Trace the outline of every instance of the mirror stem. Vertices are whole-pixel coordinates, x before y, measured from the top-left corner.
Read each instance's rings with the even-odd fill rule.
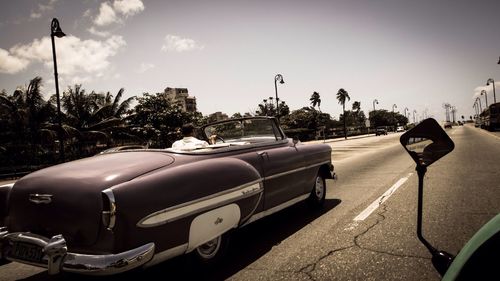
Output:
[[[425,245],[431,254],[434,254],[437,250],[423,237],[422,232],[422,227],[423,205],[423,183],[425,174],[427,170],[426,166],[417,165],[416,169],[418,176],[419,180],[418,189],[418,199],[417,222],[417,236],[421,242]]]

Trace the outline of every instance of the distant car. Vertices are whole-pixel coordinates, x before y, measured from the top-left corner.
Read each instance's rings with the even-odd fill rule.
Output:
[[[445,122],[444,127],[445,129],[450,128],[452,128],[452,123],[450,122]]]
[[[404,132],[405,131],[403,126],[398,126],[396,130],[396,132]]]
[[[228,244],[228,238],[233,229],[237,229],[301,201],[306,201],[313,207],[320,207],[325,203],[326,186],[325,179],[334,179],[334,168],[331,162],[332,148],[325,144],[304,144],[288,138],[279,126],[277,119],[268,117],[248,117],[221,121],[201,127],[205,141],[216,132],[217,144],[187,149],[136,149],[106,153],[42,169],[26,176],[14,183],[0,186],[0,262],[13,261],[48,268],[48,274],[56,274],[62,271],[95,275],[115,274],[143,266],[150,266],[174,257],[191,253],[203,264],[211,264],[219,258]]]
[[[387,131],[385,127],[377,127],[375,132],[376,136],[383,135],[387,135]]]

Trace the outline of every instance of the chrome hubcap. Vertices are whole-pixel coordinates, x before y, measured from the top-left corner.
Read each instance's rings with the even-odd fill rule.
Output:
[[[202,258],[207,259],[213,258],[217,253],[220,247],[221,241],[221,236],[209,241],[206,243],[198,247],[197,250],[198,253]]]
[[[315,186],[315,193],[317,198],[320,199],[322,198],[325,191],[324,184],[324,183],[321,177],[318,176],[316,179]]]

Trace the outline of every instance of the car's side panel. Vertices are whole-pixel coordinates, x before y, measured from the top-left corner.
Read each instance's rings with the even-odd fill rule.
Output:
[[[331,146],[324,144],[313,145],[297,145],[296,147],[299,152],[303,155],[304,160],[304,166],[305,170],[302,174],[302,179],[301,184],[303,187],[303,193],[310,193],[314,185],[315,179],[322,165],[327,165],[331,164]]]
[[[269,209],[282,203],[290,200],[302,194],[304,187],[304,176],[306,173],[304,169],[304,161],[303,156],[294,146],[283,147],[266,149],[259,152],[263,164],[264,172],[264,209]]]
[[[203,160],[197,162],[159,171],[126,183],[113,187],[117,208],[117,219],[115,228],[118,250],[133,247],[149,241],[158,241],[155,249],[159,252],[187,243],[192,220],[198,215],[229,204],[236,203],[241,211],[241,218],[248,217],[255,209],[259,202],[262,191],[260,174],[248,163],[234,158],[219,158]]]

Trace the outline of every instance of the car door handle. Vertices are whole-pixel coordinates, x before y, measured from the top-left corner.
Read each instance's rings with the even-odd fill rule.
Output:
[[[265,151],[260,151],[262,152],[257,152],[258,155],[263,158],[268,158],[268,153]]]

